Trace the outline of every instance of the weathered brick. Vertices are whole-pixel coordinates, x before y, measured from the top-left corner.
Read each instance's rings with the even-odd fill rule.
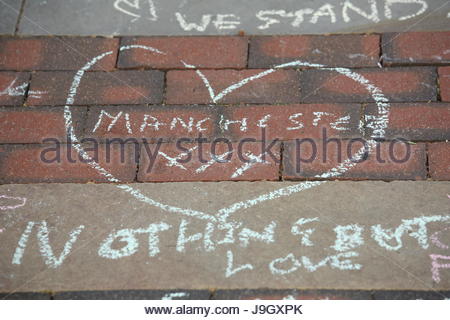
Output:
[[[119,41],[118,39],[95,38],[89,37],[39,37],[25,38],[5,37],[0,39],[0,70],[61,70],[78,70],[95,57],[107,52],[112,52],[92,66],[91,70],[104,70],[108,71],[114,69],[116,60]]]
[[[29,84],[29,79],[30,77],[28,73],[2,72],[0,72],[0,105],[6,106],[13,105],[22,105],[24,100],[25,95]]]
[[[346,179],[369,180],[373,179],[390,180],[421,180],[426,178],[426,159],[425,144],[421,143],[413,145],[406,144],[402,142],[381,142],[365,160],[355,165],[351,169],[336,177],[333,177],[325,173],[336,167],[344,161],[354,159],[354,154],[364,146],[362,141],[354,140],[335,140],[328,140],[328,143],[322,140],[310,141],[305,140],[285,143],[283,155],[283,177],[286,179],[306,179],[320,176],[323,179]],[[392,151],[389,150],[392,145]]]
[[[228,103],[232,104],[237,103],[288,103],[299,102],[300,98],[299,79],[299,74],[294,70],[278,70],[267,75],[251,81],[225,95],[220,99],[213,100],[207,87],[198,74],[192,70],[175,70],[167,72],[167,103],[172,104],[184,104]],[[217,96],[226,89],[235,84],[266,71],[259,69],[248,69],[246,70],[205,70],[201,71],[208,80],[211,86],[215,96]]]
[[[401,104],[391,104],[389,111],[389,121],[385,133],[385,138],[389,139],[398,138],[416,141],[433,141],[446,140],[450,139],[450,103],[403,103]],[[371,104],[366,107],[366,120],[369,137],[372,133],[371,124],[378,114],[376,104]]]
[[[364,69],[353,70],[354,72],[364,77],[371,84],[379,88],[385,97],[392,102],[425,101],[437,101],[436,75],[434,69],[425,67],[417,67],[415,68]],[[375,102],[367,88],[349,77],[334,71],[322,70],[307,70],[302,73],[301,80],[302,100],[305,102]]]
[[[248,40],[246,37],[146,37],[130,38],[122,38],[121,45],[124,48],[135,45],[149,47],[159,50],[164,54],[159,54],[142,48],[124,49],[119,53],[118,68],[124,68],[149,67],[152,68],[186,68],[185,63],[200,68],[246,68]]]
[[[257,36],[251,38],[250,43],[249,68],[266,68],[296,60],[309,63],[322,64],[328,66],[351,67],[368,67],[377,65],[379,57],[379,35],[341,35],[321,36],[299,35],[297,36]]]
[[[387,65],[411,65],[415,64],[419,65],[428,64],[446,64],[450,63],[450,31],[440,32],[434,32],[416,32],[394,33],[387,33],[382,35],[382,40],[383,62]]]
[[[442,67],[438,69],[439,75],[440,96],[442,101],[446,101],[450,102],[450,67]]]
[[[290,105],[283,105],[243,106],[227,108],[222,108],[223,118],[222,123],[219,119],[219,130],[225,135],[236,141],[245,138],[252,138],[258,140],[290,140],[300,138],[309,138],[318,139],[326,129],[326,136],[346,138],[350,137],[361,136],[359,128],[360,116],[360,105],[354,104],[292,104]]]
[[[428,149],[428,153],[429,169],[431,178],[435,180],[450,180],[450,142],[439,142],[437,143],[430,143],[427,145]]]
[[[264,147],[258,143],[241,143],[241,149],[237,143],[227,145],[226,141],[218,141],[210,143],[200,143],[158,144],[144,144],[141,149],[140,162],[138,176],[138,181],[151,182],[194,181],[209,181],[242,180],[252,181],[261,180],[279,180],[279,173],[280,145],[275,143],[270,150],[274,157],[273,159],[267,151],[264,155]]]
[[[0,143],[44,143],[43,140],[49,138],[56,139],[61,142],[66,140],[67,137],[65,128],[64,109],[56,107],[41,107],[37,108],[15,107],[5,107],[0,109]],[[75,107],[71,109],[73,126],[78,137],[82,134],[83,119],[86,112],[86,107]]]
[[[150,103],[154,104],[162,102],[164,75],[161,71],[147,70],[149,71],[119,71],[107,73],[103,72],[91,72],[85,73],[78,88],[74,101],[75,104],[139,104]],[[32,76],[31,85],[31,90],[47,92],[40,98],[29,96],[27,100],[27,105],[65,105],[68,97],[69,93],[74,77],[74,72],[38,72]]]
[[[86,129],[86,136],[97,138],[102,140],[118,138],[125,139],[132,138],[141,139],[145,139],[149,142],[156,141],[161,138],[164,141],[171,141],[181,138],[189,138],[193,139],[198,138],[200,134],[205,138],[210,139],[215,136],[217,124],[218,107],[212,106],[149,106],[107,106],[105,107],[91,107],[88,114]]]
[[[86,160],[82,160],[74,148],[70,148],[66,145],[61,144],[58,149],[56,145],[5,145],[0,147],[0,183],[39,183],[62,182],[108,182],[107,178],[99,173],[87,164]],[[115,177],[123,182],[130,182],[134,180],[136,171],[136,166],[135,149],[133,144],[121,145],[116,144],[112,145],[98,145],[98,163]],[[86,150],[92,157],[96,157],[95,145],[85,146]],[[60,151],[60,161],[56,161],[58,153],[56,150]],[[108,160],[108,148],[110,149]],[[45,163],[42,159],[46,159]]]

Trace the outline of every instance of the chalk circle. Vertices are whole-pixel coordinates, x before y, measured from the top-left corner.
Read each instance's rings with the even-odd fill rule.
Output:
[[[143,194],[139,190],[123,183],[92,159],[85,151],[80,144],[73,127],[71,108],[75,101],[77,91],[85,72],[90,70],[95,64],[107,56],[113,54],[111,50],[95,57],[76,72],[69,90],[64,109],[65,126],[66,131],[79,155],[94,169],[112,183],[116,183],[118,188],[130,194],[138,200],[170,213],[175,213],[211,222],[230,225],[229,216],[239,210],[246,209],[266,201],[286,196],[321,185],[327,182],[322,180],[316,181],[306,181],[286,187],[280,188],[252,199],[237,202],[225,208],[219,209],[217,213],[211,214],[187,208],[178,207],[159,202]],[[217,95],[221,99],[227,94],[253,80],[259,79],[272,72],[287,67],[295,66],[334,71],[347,77],[364,86],[377,105],[377,116],[370,120],[367,126],[374,129],[371,140],[348,159],[326,172],[315,176],[316,179],[336,178],[357,165],[357,160],[361,160],[366,153],[371,153],[376,144],[376,139],[382,139],[385,135],[385,130],[388,126],[390,105],[387,98],[383,94],[380,89],[372,84],[361,75],[347,68],[333,67],[294,60],[294,61],[278,65],[261,73],[252,76],[230,86]],[[157,54],[166,55],[166,53],[152,47],[140,45],[121,46],[119,52],[135,49],[144,50]],[[209,84],[206,78],[196,67],[180,60],[180,62],[189,68],[196,70],[205,85]]]

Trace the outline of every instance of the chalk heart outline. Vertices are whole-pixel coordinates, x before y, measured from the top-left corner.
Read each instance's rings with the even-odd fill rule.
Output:
[[[0,205],[0,210],[4,211],[5,210],[12,210],[25,206],[27,199],[22,197],[17,197],[4,195],[0,195],[0,202],[1,204],[1,199],[12,200],[17,201],[18,203],[14,205]]]
[[[66,131],[79,155],[94,169],[106,178],[109,182],[116,183],[118,188],[130,194],[138,200],[167,212],[179,214],[183,216],[197,218],[205,221],[219,224],[227,228],[233,229],[236,224],[234,220],[229,220],[230,215],[237,211],[249,208],[266,201],[288,196],[323,184],[328,181],[307,181],[274,190],[251,199],[234,203],[227,207],[219,209],[215,215],[196,210],[174,206],[159,202],[145,195],[137,189],[125,184],[121,184],[121,181],[93,160],[84,150],[75,134],[70,106],[74,104],[77,91],[85,72],[89,70],[98,62],[107,56],[113,54],[111,50],[95,57],[76,72],[69,90],[64,109],[64,114]],[[300,67],[306,67],[334,71],[348,77],[366,88],[375,101],[378,107],[378,116],[371,121],[371,127],[374,128],[372,138],[383,138],[388,124],[390,104],[379,88],[373,85],[361,75],[346,68],[334,68],[319,64],[315,64],[296,60],[275,66],[272,68],[256,74],[231,85],[216,95],[207,77],[195,66],[179,60],[186,68],[195,70],[197,74],[202,80],[210,95],[212,102],[216,103],[228,94],[254,80],[262,78],[282,68],[295,66]],[[351,157],[325,173],[315,176],[315,178],[329,178],[338,177],[358,164],[355,160],[361,160],[367,150],[363,147]],[[157,54],[166,55],[166,53],[152,47],[141,45],[129,45],[120,47],[119,52],[135,49],[145,50]],[[377,142],[373,139],[367,142],[368,150],[371,153]]]

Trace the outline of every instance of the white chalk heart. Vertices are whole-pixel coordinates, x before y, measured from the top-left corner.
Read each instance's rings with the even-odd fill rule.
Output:
[[[108,51],[94,58],[90,61],[75,74],[66,102],[64,110],[65,124],[67,132],[74,143],[74,147],[83,159],[89,160],[90,166],[113,183],[119,183],[117,187],[133,196],[138,200],[158,208],[164,211],[175,213],[215,223],[220,223],[229,226],[233,224],[229,219],[230,215],[237,211],[249,208],[263,202],[290,195],[326,183],[326,181],[307,181],[285,187],[260,195],[255,198],[235,203],[227,207],[219,209],[215,214],[211,214],[187,208],[182,208],[159,202],[143,194],[139,190],[124,184],[92,159],[83,149],[75,133],[72,122],[72,115],[70,106],[74,104],[76,93],[84,73],[99,61],[114,52]],[[272,68],[256,74],[231,85],[216,95],[209,81],[203,73],[194,66],[182,61],[187,68],[194,69],[205,85],[211,97],[212,102],[216,103],[228,94],[252,81],[259,79],[284,67],[301,66],[335,71],[347,77],[364,86],[372,96],[378,107],[378,116],[371,120],[371,126],[374,130],[373,136],[379,138],[384,136],[387,125],[390,105],[380,89],[373,85],[361,75],[346,68],[333,68],[318,64],[313,64],[296,60],[291,62],[278,65]],[[366,151],[365,146],[356,152],[354,156],[328,171],[315,177],[318,178],[330,178],[337,177],[358,164],[354,160],[361,159]],[[121,46],[120,51],[135,49],[147,50],[157,54],[167,54],[155,48],[141,45]],[[367,144],[370,153],[376,144],[376,140],[370,140]]]

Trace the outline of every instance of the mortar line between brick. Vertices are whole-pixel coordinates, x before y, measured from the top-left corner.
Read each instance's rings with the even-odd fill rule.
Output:
[[[360,124],[362,124],[362,135],[366,140],[368,137],[367,127],[366,118],[366,111],[367,103],[361,103],[360,110]]]
[[[279,181],[283,181],[283,169],[284,171],[283,164],[284,146],[284,142],[282,141],[281,141],[280,146],[280,157],[279,174]]]
[[[167,77],[168,71],[162,71],[164,72],[163,87],[162,97],[162,101],[161,105],[164,106],[165,106],[167,101]]]
[[[134,148],[135,152],[135,156],[136,168],[135,175],[133,181],[133,182],[138,183],[138,175],[140,167],[141,159],[141,151],[142,147],[139,143],[139,148]]]
[[[379,66],[384,67],[383,56],[384,52],[383,51],[382,38],[384,34],[379,34],[379,55],[378,62]]]
[[[250,51],[251,37],[247,37],[247,49],[246,64],[245,69],[249,69],[249,65]]]
[[[441,91],[442,93],[441,88],[439,72],[439,67],[436,67],[435,74],[436,72],[436,86],[437,102],[442,102]]]
[[[30,89],[31,86],[32,76],[33,75],[30,71],[28,79],[28,84],[25,89],[24,94],[22,105],[22,107],[25,107],[27,102]]]
[[[425,143],[425,158],[426,176],[427,180],[431,179],[431,176],[429,162],[429,144],[427,143]]]
[[[19,11],[19,12],[16,23],[14,33],[15,37],[18,33],[20,24],[23,14],[26,1],[27,0],[22,0],[21,5]]]
[[[118,37],[118,42],[117,53],[114,66],[115,70],[121,70],[118,67],[119,57],[121,53],[120,49],[122,45],[122,41],[123,37]]]

